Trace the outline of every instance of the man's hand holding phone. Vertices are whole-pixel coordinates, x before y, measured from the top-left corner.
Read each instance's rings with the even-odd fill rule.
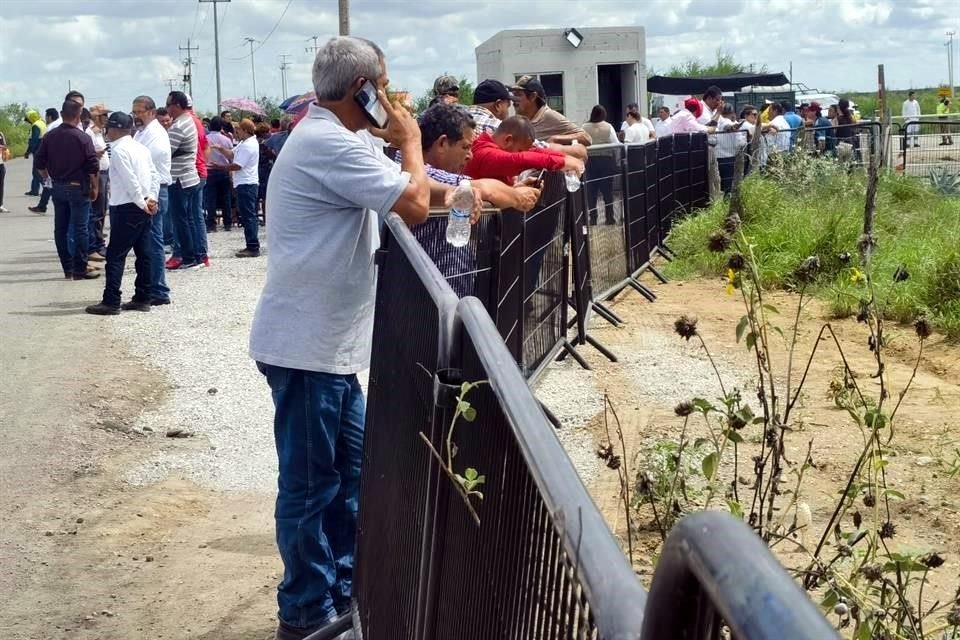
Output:
[[[387,115],[386,134],[388,140],[399,148],[411,144],[421,145],[421,132],[417,122],[405,109],[394,107],[390,102],[384,90],[378,88],[377,97]]]

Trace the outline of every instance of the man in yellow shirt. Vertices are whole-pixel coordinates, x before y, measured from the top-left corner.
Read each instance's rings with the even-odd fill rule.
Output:
[[[949,97],[942,97],[937,106],[936,112],[939,120],[947,120],[951,112],[950,101]],[[950,133],[949,125],[945,124],[940,124],[941,138],[940,146],[951,145],[953,144],[952,136]]]

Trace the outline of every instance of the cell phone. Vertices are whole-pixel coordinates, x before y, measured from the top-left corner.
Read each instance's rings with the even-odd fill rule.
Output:
[[[372,81],[366,80],[360,88],[354,95],[355,102],[363,109],[366,116],[373,126],[382,129],[386,127],[388,119],[386,111],[378,99],[376,87]]]
[[[539,187],[542,187],[543,181],[544,176],[546,172],[546,169],[541,169],[536,175],[535,173],[534,184]]]

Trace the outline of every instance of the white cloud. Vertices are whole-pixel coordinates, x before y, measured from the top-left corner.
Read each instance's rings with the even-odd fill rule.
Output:
[[[884,63],[889,84],[894,87],[935,85],[947,79],[942,33],[951,28],[960,32],[957,0],[809,0],[801,3],[764,0],[651,0],[629,3],[618,0],[525,0],[521,11],[516,0],[465,3],[442,0],[356,0],[351,8],[353,33],[381,42],[387,53],[392,85],[419,94],[428,89],[437,74],[444,72],[475,78],[474,47],[500,30],[510,28],[643,25],[647,34],[647,65],[661,71],[692,56],[709,61],[719,47],[744,63],[786,72],[792,60],[795,79],[822,89],[873,89],[877,63]],[[194,53],[194,98],[200,109],[212,109],[215,98],[212,6],[191,0],[83,0],[2,0],[2,100],[23,101],[37,107],[58,106],[68,85],[82,89],[90,100],[122,105],[141,92],[161,98],[167,90],[166,81],[182,74],[181,51],[189,37],[200,50]],[[295,93],[309,90],[312,35],[324,40],[338,30],[335,1],[295,0],[274,34],[255,53],[258,92],[273,96],[280,95],[280,54],[289,54],[288,88]],[[244,36],[264,40],[286,6],[288,0],[236,0],[219,6],[223,97],[251,94],[252,83]]]

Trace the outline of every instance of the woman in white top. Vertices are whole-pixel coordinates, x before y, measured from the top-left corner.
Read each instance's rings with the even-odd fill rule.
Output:
[[[601,144],[615,144],[620,142],[613,127],[606,119],[607,115],[606,109],[601,105],[595,105],[591,112],[589,122],[583,124],[583,128],[590,136],[594,145]]]
[[[629,144],[634,143],[645,144],[649,142],[653,139],[653,132],[642,122],[642,118],[638,112],[632,111],[627,113],[627,118],[628,126],[624,135],[624,142]]]

